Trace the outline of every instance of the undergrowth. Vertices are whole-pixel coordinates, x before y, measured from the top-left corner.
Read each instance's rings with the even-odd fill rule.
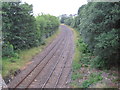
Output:
[[[14,73],[15,71],[20,69],[26,66],[34,56],[42,51],[53,39],[57,37],[60,32],[59,30],[50,37],[46,39],[45,40],[45,44],[41,45],[40,46],[29,49],[23,50],[18,52],[18,54],[17,54],[12,57],[3,57],[2,60],[2,74],[3,78],[10,75],[14,75]]]
[[[87,88],[92,84],[97,83],[97,82],[102,80],[103,79],[101,75],[101,73],[91,73],[88,78],[87,80],[83,81],[82,86],[81,84],[81,88]]]
[[[101,73],[92,73],[86,77],[88,78],[81,83],[82,84],[78,83],[81,78],[82,80],[85,76],[84,77],[83,73],[80,73],[81,68],[85,67],[88,68],[86,67],[90,68],[92,55],[88,49],[87,45],[84,43],[78,31],[76,30],[74,30],[72,29],[74,33],[74,40],[75,44],[76,48],[75,46],[75,51],[74,58],[72,66],[72,78],[71,76],[72,81],[70,85],[75,88],[88,88],[90,85],[102,80]]]

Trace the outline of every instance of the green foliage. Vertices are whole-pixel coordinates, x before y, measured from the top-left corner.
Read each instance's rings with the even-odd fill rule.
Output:
[[[83,53],[87,53],[88,52],[88,48],[87,44],[84,43],[81,37],[80,38],[78,41],[77,46],[79,46],[79,50]]]
[[[64,14],[60,16],[60,21],[61,23],[65,23],[65,20],[68,18],[66,14]]]
[[[26,3],[16,2],[6,2],[2,3],[2,31],[3,35],[2,39],[4,43],[3,48],[3,56],[11,56],[12,53],[7,52],[11,49],[13,49],[11,52],[15,50],[22,50],[27,49],[38,46],[41,44],[45,44],[44,39],[44,37],[46,37],[50,36],[56,31],[59,26],[59,21],[57,17],[49,15],[45,15],[37,16],[37,18],[36,19],[33,15],[33,6]],[[8,43],[9,41],[10,45]],[[13,47],[10,46],[12,45]]]
[[[60,16],[60,22],[70,26],[73,27],[77,27],[77,26],[79,22],[79,20],[78,15],[76,18],[75,15],[70,14],[68,17],[66,14],[64,14]]]
[[[24,49],[32,47],[37,46],[36,28],[35,23],[35,19],[32,12],[32,5],[28,5],[27,3],[23,4],[21,4],[18,2],[12,2],[6,3],[7,2],[3,3],[2,8],[3,26],[2,30],[3,34],[3,38],[4,42],[9,42],[13,45],[15,50],[20,49]]]
[[[75,16],[77,17],[74,17],[72,22],[71,23],[71,27],[76,28],[80,27],[78,26],[80,23],[80,16]]]
[[[3,51],[2,52],[2,56],[5,56],[10,57],[14,56],[14,52],[13,45],[8,42],[9,43],[4,43],[2,47]]]
[[[73,17],[70,17],[64,20],[64,22],[65,24],[71,26],[73,21]]]
[[[100,72],[99,74],[96,73],[91,73],[88,79],[83,82],[82,84],[82,88],[88,88],[90,85],[102,80],[103,79]]]
[[[49,15],[40,15],[42,16],[38,16],[36,17],[37,27],[38,31],[40,31],[40,35],[42,38],[46,38],[50,36],[58,29],[59,25],[59,21],[57,17]]]
[[[79,37],[77,45],[78,48],[79,46],[78,50],[79,49],[81,57],[80,57],[79,61],[81,64],[79,65],[83,65],[84,63],[84,66],[88,66],[90,64],[91,60],[91,54],[89,53],[88,46],[87,44],[83,42],[82,37]],[[79,64],[78,62],[77,64]]]
[[[72,75],[72,80],[75,80],[82,77],[79,72],[77,73]]]
[[[83,65],[84,63],[84,66],[87,66],[91,64],[91,58],[90,53],[84,53],[86,54],[82,53],[81,52],[81,57],[80,61]]]
[[[89,49],[90,51],[93,55],[92,59],[83,58],[82,62],[83,61],[86,60],[86,61],[90,60],[93,67],[102,68],[106,67],[110,67],[118,64],[119,62],[120,64],[119,57],[119,48],[120,50],[119,43],[119,37],[118,37],[120,34],[120,25],[119,27],[120,21],[120,2],[106,2],[108,3],[102,2],[89,2],[88,4],[84,5],[83,6],[79,8],[78,12],[78,16],[74,18],[73,23],[74,21],[74,23],[73,27],[78,28],[83,39],[83,41],[84,43],[79,45],[79,46],[84,53],[84,50],[87,51],[86,49]],[[85,45],[86,43],[88,48],[84,49],[86,48],[83,47],[87,47]]]
[[[100,34],[100,36],[95,39],[99,41],[96,45],[95,48],[94,53],[96,56],[93,60],[94,62],[93,63],[95,67],[101,67],[99,66],[104,67],[104,66],[108,67],[111,66],[109,65],[118,64],[118,57],[119,59],[118,51],[119,47],[118,38],[118,33],[116,33],[116,30],[112,29],[114,30],[112,30],[109,32]]]
[[[81,68],[82,64],[78,63],[79,62],[74,62],[73,65],[73,71],[77,70]]]
[[[91,66],[97,68],[101,69],[102,68],[103,69],[108,67],[104,65],[108,65],[107,64],[108,61],[104,61],[100,56],[96,56],[96,57],[92,59],[91,64]]]

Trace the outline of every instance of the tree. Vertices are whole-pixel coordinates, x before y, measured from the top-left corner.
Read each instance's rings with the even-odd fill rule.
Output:
[[[120,49],[119,44],[119,37],[118,37],[120,34],[120,25],[119,27],[120,21],[120,2],[106,2],[108,3],[102,2],[89,2],[89,3],[80,7],[78,11],[78,15],[75,20],[76,24],[74,24],[79,30],[82,36],[83,40],[88,46],[88,47],[91,52],[95,57],[92,60],[93,66],[96,67],[101,68],[106,67],[110,67],[110,65],[114,65],[120,62],[119,59],[119,52],[118,50]]]
[[[46,38],[50,36],[58,29],[59,25],[59,21],[57,17],[49,15],[41,15],[40,17],[40,15],[36,17],[37,25],[39,31],[40,29],[41,35],[42,37],[46,37]]]
[[[3,21],[2,26],[3,38],[2,36],[3,44],[3,56],[11,56],[9,52],[6,51],[12,50],[14,54],[14,50],[19,50],[28,49],[40,45],[42,41],[42,37],[45,35],[47,37],[53,34],[54,30],[55,32],[59,26],[59,21],[57,17],[49,15],[45,15],[37,16],[37,18],[36,19],[33,15],[33,6],[26,3],[16,2],[4,2],[2,5],[2,17]]]
[[[35,19],[32,12],[32,5],[28,5],[27,3],[23,4],[20,4],[20,2],[13,2],[15,3],[11,2],[12,3],[8,2],[10,3],[3,3],[2,9],[3,13],[2,15],[3,17],[3,30],[2,28],[3,34],[3,39],[5,43],[8,42],[14,46],[14,49],[20,49],[29,48],[35,46],[36,46],[37,41],[36,40],[37,36],[36,38],[36,32]]]

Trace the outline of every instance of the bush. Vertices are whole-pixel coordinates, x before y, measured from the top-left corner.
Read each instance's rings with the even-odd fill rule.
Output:
[[[87,88],[91,85],[102,80],[103,79],[101,75],[101,73],[91,73],[88,79],[88,80],[83,81],[82,86],[82,88]]]
[[[88,51],[87,43],[86,45],[82,40],[83,39],[79,39],[78,44],[79,47],[81,52],[83,53],[87,53]]]
[[[48,38],[50,36],[58,29],[59,25],[59,21],[57,17],[50,15],[42,15],[44,14],[37,16],[36,19],[37,27],[37,31],[41,34],[37,35],[42,38],[40,40],[42,41],[43,38]]]
[[[75,28],[76,26],[79,30],[83,39],[83,42],[85,42],[79,45],[79,46],[82,52],[85,53],[86,53],[87,50],[85,49],[89,49],[92,54],[95,58],[91,59],[92,63],[92,66],[99,68],[102,68],[114,66],[118,66],[118,63],[120,63],[119,51],[120,49],[119,44],[120,26],[119,27],[120,21],[120,16],[119,18],[120,12],[120,2],[114,2],[116,3],[110,2],[106,3],[100,2],[88,2],[88,4],[81,6],[78,11],[78,15],[75,19],[74,24],[75,22]],[[85,44],[87,44],[88,48],[86,48]],[[82,58],[85,60],[87,61],[87,58]],[[81,41],[79,42],[81,43]],[[77,24],[79,25],[76,25]]]
[[[2,46],[2,56],[10,57],[14,56],[15,53],[14,52],[13,45],[8,42],[8,43],[5,44],[5,42]]]
[[[98,56],[94,57],[96,58],[92,58],[91,63],[91,67],[94,67],[99,69],[103,68],[102,69],[109,67],[104,65],[108,65],[107,64],[108,61],[106,61],[100,57]]]
[[[26,3],[16,2],[3,2],[2,5],[2,38],[3,42],[6,42],[3,45],[3,56],[9,56],[9,57],[14,55],[14,50],[17,51],[27,49],[29,49],[33,47],[39,46],[41,44],[45,44],[44,39],[45,36],[48,37],[51,35],[58,29],[59,25],[59,21],[57,17],[50,15],[45,15],[37,16],[36,19],[33,15],[33,6]]]

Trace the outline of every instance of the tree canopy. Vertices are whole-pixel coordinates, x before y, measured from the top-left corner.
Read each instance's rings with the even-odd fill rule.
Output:
[[[49,37],[51,35],[58,29],[59,25],[59,21],[57,17],[50,15],[45,15],[37,16],[36,19],[33,15],[33,6],[26,3],[16,2],[4,2],[2,5],[2,22],[3,42],[3,56],[9,56],[13,50],[19,50],[28,49],[33,47],[38,46],[42,43],[43,38],[41,37]],[[12,51],[11,52],[10,52],[8,51]]]

